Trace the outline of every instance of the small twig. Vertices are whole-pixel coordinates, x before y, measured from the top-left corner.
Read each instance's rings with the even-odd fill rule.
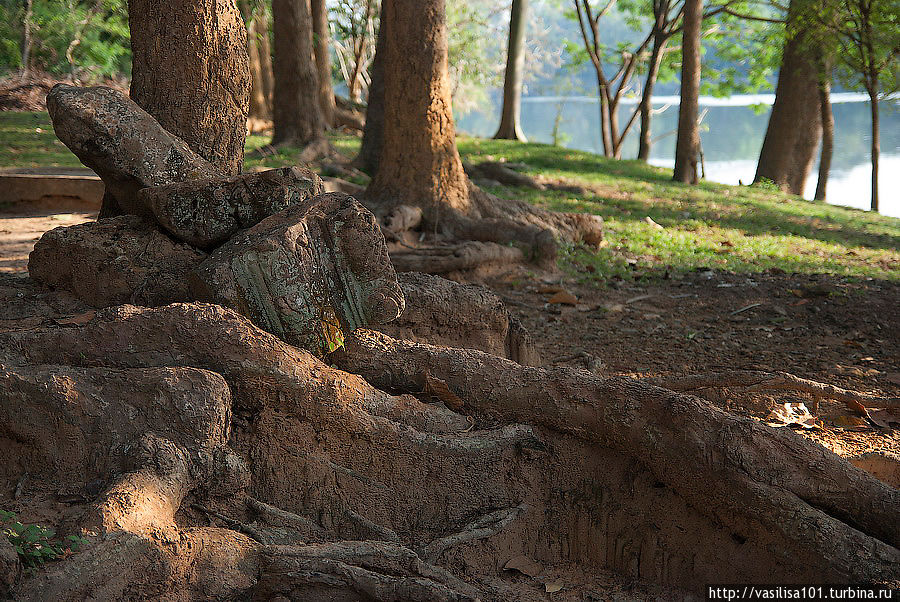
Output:
[[[763,304],[761,303],[755,303],[748,305],[732,312],[728,315],[734,316],[759,306]]]
[[[246,524],[228,517],[195,502],[190,506],[200,511],[225,523],[231,529],[244,533],[256,541],[263,544],[267,543],[267,538],[256,529]]]

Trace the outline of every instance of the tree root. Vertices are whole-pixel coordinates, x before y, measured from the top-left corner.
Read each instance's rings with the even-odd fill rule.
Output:
[[[729,371],[725,372],[693,375],[681,377],[659,377],[644,379],[648,383],[675,391],[695,391],[703,389],[740,387],[748,392],[781,390],[807,393],[815,399],[814,414],[818,409],[818,402],[822,399],[829,399],[845,403],[848,408],[863,416],[867,416],[867,407],[884,407],[900,405],[900,398],[880,397],[806,379],[784,372],[744,371]]]
[[[438,539],[426,545],[422,550],[422,557],[429,562],[434,562],[449,548],[468,542],[486,538],[495,535],[525,512],[526,506],[520,505],[515,507],[502,509],[483,516],[468,524],[459,532],[449,536]]]
[[[505,266],[524,263],[527,255],[520,249],[488,242],[467,242],[462,244],[437,247],[427,247],[410,250],[393,251],[389,254],[397,272],[421,272],[433,274],[445,274],[476,269],[485,266]]]
[[[446,349],[393,340],[381,334],[359,330],[348,341],[345,353],[331,358],[346,370],[361,374],[376,386],[402,390],[421,389],[425,372],[442,379],[463,400],[468,411],[509,421],[533,423],[638,457],[650,471],[704,513],[740,532],[756,528],[781,534],[787,550],[818,558],[850,578],[867,582],[895,574],[900,557],[900,493],[837,456],[791,432],[769,428],[754,421],[731,416],[701,400],[623,378],[604,379],[575,370],[529,368],[475,351]],[[873,561],[859,564],[857,554],[863,549]]]

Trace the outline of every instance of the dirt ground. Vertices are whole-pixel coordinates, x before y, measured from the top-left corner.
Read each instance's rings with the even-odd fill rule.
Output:
[[[900,284],[882,281],[852,281],[834,276],[769,273],[745,275],[700,271],[646,284],[611,282],[604,285],[580,283],[576,277],[559,274],[538,274],[526,269],[488,283],[532,334],[546,364],[568,365],[604,374],[649,377],[685,375],[740,369],[790,372],[801,377],[887,397],[900,397]],[[881,478],[900,486],[900,430],[878,427],[852,414],[842,403],[824,401],[816,408],[810,397],[793,393],[747,393],[740,390],[708,389],[704,395],[736,413],[765,420],[779,404],[802,402],[815,414],[816,427],[802,432],[844,457],[859,458]],[[20,207],[18,212],[0,212],[0,294],[15,294],[20,285],[9,285],[27,275],[27,254],[44,231],[96,218],[93,213],[51,211]],[[583,599],[619,599],[678,598],[681,594],[609,574],[590,575]],[[59,501],[45,506],[31,502],[29,520],[53,523]],[[0,315],[0,329],[22,328],[13,315]],[[75,305],[54,307],[58,315],[84,311]],[[20,507],[22,500],[9,499],[4,490],[0,500]],[[538,599],[546,594],[534,591]]]

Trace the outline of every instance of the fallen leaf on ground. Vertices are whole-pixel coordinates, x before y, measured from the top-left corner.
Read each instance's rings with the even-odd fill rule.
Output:
[[[534,578],[540,574],[543,568],[540,564],[523,555],[519,555],[509,560],[504,566],[504,570],[515,570],[527,576]]]
[[[460,410],[464,405],[463,400],[456,395],[449,387],[446,382],[438,378],[432,377],[426,373],[425,376],[425,393],[437,398],[444,402],[451,410]]]
[[[663,230],[665,228],[664,227],[656,222],[651,218],[648,215],[644,220],[646,223],[657,229]]]
[[[546,286],[543,286],[537,289],[537,292],[543,294],[551,294],[560,292],[564,291],[564,287],[557,285],[550,285]]]
[[[558,304],[573,305],[577,305],[578,301],[578,298],[570,292],[562,290],[552,296],[548,301],[549,303]]]
[[[869,427],[865,419],[857,416],[845,415],[835,417],[832,421],[832,425],[845,429],[863,429]]]
[[[545,583],[545,589],[546,593],[553,593],[561,591],[563,589],[563,585],[558,583]]]
[[[766,424],[776,428],[780,427],[797,425],[807,429],[811,429],[817,427],[816,420],[803,403],[784,403],[777,407],[772,411],[767,419]]]

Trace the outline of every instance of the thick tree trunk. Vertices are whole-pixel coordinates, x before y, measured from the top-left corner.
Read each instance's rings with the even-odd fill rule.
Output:
[[[814,199],[822,201],[826,200],[828,178],[830,172],[833,154],[834,136],[834,118],[830,98],[830,81],[826,79],[820,83],[818,91],[819,95],[820,113],[822,128],[822,142],[817,183]]]
[[[204,0],[186,3],[172,3],[164,7],[150,0],[129,0],[129,21],[133,59],[131,97],[167,130],[187,142],[189,146],[226,174],[240,174],[242,167],[250,91],[246,28],[233,0]]]
[[[640,130],[638,159],[645,162],[649,160],[652,144],[651,126],[652,114],[652,95],[659,72],[667,40],[655,35],[654,39],[648,71],[640,105]]]
[[[700,80],[700,43],[703,0],[685,0],[685,8],[683,20],[683,27],[681,87],[678,127],[675,158],[674,179],[683,183],[696,184],[698,180],[697,165],[700,141],[698,117],[698,107]]]
[[[332,82],[330,45],[330,34],[328,22],[328,14],[325,0],[311,0],[311,7],[314,39],[313,40],[317,73],[319,103],[323,119],[329,127],[335,126],[335,115],[336,107]]]
[[[385,96],[384,82],[386,45],[385,36],[385,21],[382,9],[375,54],[372,65],[371,78],[369,89],[365,123],[361,147],[355,163],[358,168],[370,174],[377,172],[384,142]]]
[[[275,77],[273,111],[274,132],[272,145],[289,144],[302,147],[324,139],[325,125],[319,103],[316,68],[313,62],[313,30],[310,0],[273,0],[274,37],[275,43],[274,73]]]
[[[521,99],[523,80],[524,58],[524,41],[527,18],[527,0],[512,0],[509,30],[508,51],[504,85],[503,102],[500,125],[494,139],[526,140],[521,128],[520,120],[521,116]]]
[[[785,191],[794,194],[802,194],[808,177],[811,172],[819,142],[821,123],[818,98],[819,71],[817,67],[818,61],[809,55],[809,45],[805,39],[805,33],[802,29],[786,41],[776,88],[776,94],[762,148],[754,182],[769,180]],[[806,0],[792,0],[789,10],[789,22],[800,12],[799,4]]]
[[[256,16],[256,29],[258,33],[258,50],[260,58],[263,93],[266,99],[268,113],[271,119],[273,105],[274,85],[274,79],[272,55],[272,47],[270,41],[270,29],[268,16],[265,6],[261,6]]]
[[[869,89],[871,121],[871,161],[872,165],[871,188],[871,210],[875,212],[879,212],[879,196],[878,185],[880,150],[880,138],[879,111],[877,87],[872,87]]]
[[[424,205],[427,212],[444,205],[467,215],[471,209],[467,181],[455,143],[455,128],[452,115],[450,82],[447,69],[448,51],[444,0],[384,0],[381,28],[385,31],[384,64],[385,115],[384,140],[378,169],[367,191],[368,197],[393,206],[401,204]]]

